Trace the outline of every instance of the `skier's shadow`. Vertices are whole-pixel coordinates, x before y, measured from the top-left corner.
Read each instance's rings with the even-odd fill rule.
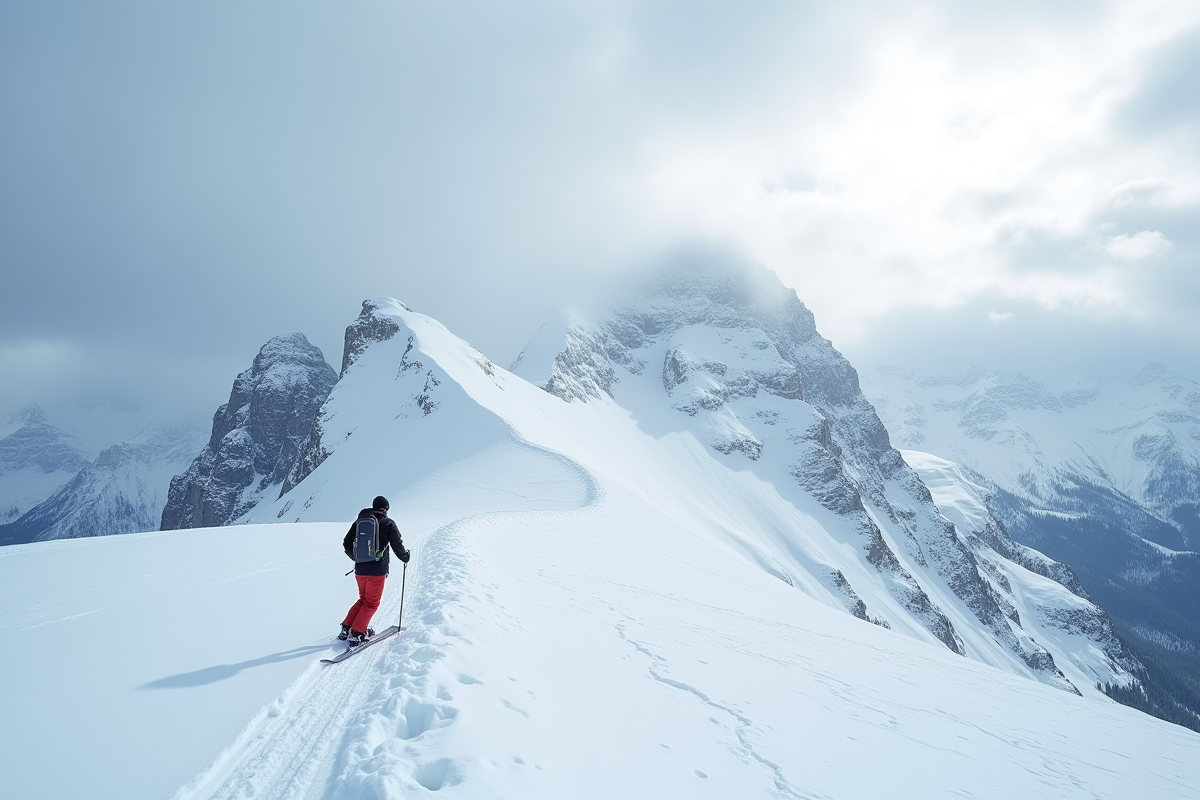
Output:
[[[230,678],[246,669],[303,657],[329,648],[329,644],[320,644],[293,649],[234,664],[222,664],[194,671],[166,677],[141,685],[137,689],[166,689],[194,687],[213,683]]]

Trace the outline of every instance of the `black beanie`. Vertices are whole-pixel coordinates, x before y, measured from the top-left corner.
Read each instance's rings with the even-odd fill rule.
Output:
[[[373,501],[372,508],[378,510],[386,510],[390,509],[390,505],[385,496],[376,496]]]

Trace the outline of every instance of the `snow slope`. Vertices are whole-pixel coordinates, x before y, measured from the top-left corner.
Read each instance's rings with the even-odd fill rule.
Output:
[[[0,796],[7,798],[103,798],[168,797],[234,739],[241,728],[328,649],[329,609],[342,601],[348,589],[340,575],[345,557],[327,545],[344,526],[320,524],[137,534],[51,541],[0,548],[0,649],[6,656],[1,671],[6,688],[0,697]]]
[[[955,654],[910,612],[862,557],[841,516],[753,468],[743,450],[713,450],[733,428],[711,417],[698,429],[669,407],[635,400],[653,384],[626,379],[624,402],[567,402],[492,364],[433,320],[383,299],[367,303],[340,380],[323,406],[285,496],[257,507],[242,526],[27,545],[0,550],[1,643],[24,657],[4,662],[5,683],[32,689],[3,696],[5,725],[0,756],[6,798],[147,796],[188,798],[531,797],[1194,797],[1200,789],[1200,736],[1116,704],[1084,685],[1080,696],[1024,668],[958,605],[949,610],[972,658]],[[406,633],[334,668],[317,663],[353,594],[339,540],[356,510],[382,491],[415,557],[406,574]],[[830,565],[843,565],[871,612],[887,616],[892,630],[855,618],[827,576]],[[398,564],[377,619],[386,624],[400,612]],[[703,376],[690,375],[680,392],[704,392]],[[775,361],[767,351],[754,371],[765,376]],[[930,586],[940,602],[954,603],[942,587]]]
[[[610,481],[594,487],[568,463],[519,448],[488,449],[427,476],[426,491],[397,492],[393,509],[416,556],[407,576],[406,634],[332,669],[316,663],[352,593],[338,546],[344,523],[223,528],[41,543],[0,550],[4,650],[23,656],[5,661],[5,682],[32,690],[5,693],[2,743],[5,797],[167,797],[176,786],[179,798],[417,797],[436,792],[454,797],[946,797],[1194,797],[1200,782],[1200,736],[1099,698],[1074,696],[866,623],[816,601],[697,537],[670,512],[648,515],[643,497]],[[156,629],[155,647],[137,647],[130,619]],[[379,618],[392,619],[400,608],[395,574]],[[33,580],[52,567],[60,582]],[[496,459],[514,468],[497,474]]]

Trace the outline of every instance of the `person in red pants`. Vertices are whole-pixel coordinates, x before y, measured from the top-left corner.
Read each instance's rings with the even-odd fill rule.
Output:
[[[382,496],[376,496],[371,508],[362,509],[344,540],[344,550],[350,559],[355,559],[355,540],[358,521],[374,515],[378,526],[378,557],[373,560],[356,560],[355,573],[359,595],[358,599],[350,608],[342,624],[339,639],[346,640],[350,649],[358,646],[370,636],[369,624],[381,601],[387,576],[389,572],[390,551],[394,551],[399,559],[407,565],[411,556],[410,552],[404,547],[398,526],[387,514],[390,508],[388,500]]]

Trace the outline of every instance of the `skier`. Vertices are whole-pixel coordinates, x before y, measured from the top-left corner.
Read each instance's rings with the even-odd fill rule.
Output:
[[[395,552],[400,560],[408,564],[411,554],[404,546],[397,524],[386,515],[391,506],[385,497],[379,495],[373,499],[372,507],[363,509],[344,539],[344,550],[349,558],[356,559],[355,574],[360,597],[350,608],[342,624],[339,639],[346,640],[349,648],[353,649],[362,644],[373,632],[368,626],[381,601],[385,583],[389,570],[389,548]],[[358,521],[373,516],[377,522],[379,552],[375,560],[357,560],[354,549]]]

